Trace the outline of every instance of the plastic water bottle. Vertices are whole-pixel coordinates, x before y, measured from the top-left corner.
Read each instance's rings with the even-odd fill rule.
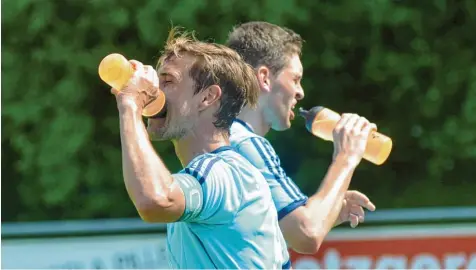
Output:
[[[120,91],[133,75],[135,71],[133,65],[121,54],[114,53],[108,55],[100,62],[99,66],[98,71],[100,78],[110,86]],[[160,117],[165,109],[165,103],[166,99],[163,91],[159,90],[159,93],[156,99],[155,99],[149,103],[143,108],[142,115],[149,118]]]
[[[322,139],[328,141],[333,141],[333,131],[337,123],[341,119],[341,115],[327,108],[321,106],[317,106],[312,108],[308,111],[301,108],[299,110],[300,115],[304,117],[306,121],[306,127],[309,132]],[[363,158],[377,165],[383,164],[389,156],[391,152],[393,144],[391,138],[376,131],[372,131],[368,140],[365,152]]]

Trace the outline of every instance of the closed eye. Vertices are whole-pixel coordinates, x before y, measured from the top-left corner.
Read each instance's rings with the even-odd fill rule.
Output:
[[[170,74],[165,72],[161,72],[159,75],[159,81],[165,86],[171,83],[175,80],[174,76]]]

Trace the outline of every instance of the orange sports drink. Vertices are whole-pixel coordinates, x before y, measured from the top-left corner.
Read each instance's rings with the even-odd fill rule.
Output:
[[[337,123],[341,117],[339,114],[327,108],[321,106],[317,106],[312,108],[308,111],[301,108],[299,110],[300,115],[304,117],[306,121],[306,127],[309,132],[322,139],[328,141],[333,141],[333,131]],[[391,152],[393,144],[391,138],[376,131],[371,131],[363,158],[377,165],[383,164],[389,156]]]
[[[121,54],[114,53],[108,55],[100,62],[99,66],[98,71],[100,78],[110,86],[120,91],[133,75],[135,71],[133,65]],[[149,118],[158,116],[164,109],[166,100],[163,91],[159,90],[159,94],[157,98],[152,101],[145,106],[142,112],[142,115]]]

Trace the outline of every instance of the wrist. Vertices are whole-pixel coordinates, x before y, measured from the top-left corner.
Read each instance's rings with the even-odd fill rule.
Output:
[[[135,101],[134,99],[127,97],[121,97],[117,99],[117,107],[120,113],[136,113],[139,111],[139,107]]]
[[[142,123],[142,118],[141,111],[138,106],[134,103],[120,103],[122,104],[118,104],[119,118],[123,121],[130,123]]]
[[[357,167],[361,160],[362,159],[355,155],[350,155],[342,153],[338,153],[338,154],[334,156],[333,163],[339,164],[340,166],[345,167],[350,169],[354,169]]]

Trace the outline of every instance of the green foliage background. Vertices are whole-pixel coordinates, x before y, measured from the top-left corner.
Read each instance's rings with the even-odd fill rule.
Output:
[[[306,39],[302,60],[305,68],[304,87],[307,95],[301,106],[325,105],[339,112],[356,112],[377,123],[380,130],[394,139],[394,150],[388,162],[379,167],[364,161],[354,176],[351,186],[368,194],[380,208],[455,205],[476,205],[475,183],[476,141],[476,0],[449,1],[441,0],[413,1],[371,0],[366,1],[344,0],[325,1],[291,0],[202,0],[167,1],[163,0],[98,0],[80,1],[18,0],[2,1],[2,221],[123,217],[136,215],[123,187],[117,109],[108,88],[97,76],[97,67],[102,57],[114,51],[149,64],[155,64],[171,23],[198,31],[198,38],[223,43],[234,24],[251,20],[264,20],[292,28]],[[330,162],[333,145],[311,136],[303,127],[303,120],[298,119],[288,132],[271,132],[269,138],[280,155],[286,170],[307,194],[315,192]],[[170,143],[156,144],[158,151],[173,172],[180,167]]]

